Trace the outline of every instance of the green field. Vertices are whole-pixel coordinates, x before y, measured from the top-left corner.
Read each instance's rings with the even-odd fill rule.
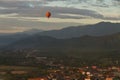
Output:
[[[38,68],[36,67],[30,67],[18,66],[8,66],[0,65],[0,71],[4,71],[13,70],[23,70],[27,71],[32,70],[36,70]]]

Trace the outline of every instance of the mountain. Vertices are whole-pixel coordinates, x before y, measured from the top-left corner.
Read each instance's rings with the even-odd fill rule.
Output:
[[[40,32],[39,35],[45,36],[49,36],[61,39],[71,38],[75,37],[79,37],[87,35],[92,36],[100,36],[109,35],[120,32],[120,23],[115,23],[105,22],[101,22],[93,25],[88,25],[82,26],[72,27],[64,28],[60,30],[55,30]]]
[[[77,57],[88,58],[92,59],[97,58],[104,55],[120,53],[120,33],[118,33],[116,34],[104,36],[95,37],[86,35],[86,36],[81,37],[77,38],[65,39],[57,39],[52,37],[46,36],[35,35],[33,36],[27,37],[21,40],[17,41],[14,43],[4,48],[11,50],[9,49],[14,50],[22,50],[24,51],[20,53],[26,52],[24,53],[31,53],[31,51],[33,55],[44,56],[72,56]]]
[[[15,33],[8,34],[6,33],[1,33],[0,36],[0,47],[10,44],[20,39],[33,35],[37,33],[42,32],[42,30],[32,29],[27,31]]]
[[[115,23],[105,22],[101,22],[93,25],[88,25],[73,27],[64,28],[60,30],[56,30],[44,31],[35,29],[27,30],[29,31],[20,32],[12,34],[0,34],[0,47],[2,47],[17,41],[23,38],[28,37],[32,35],[36,35],[45,36],[53,37],[59,39],[64,39],[80,37],[87,35],[92,36],[100,36],[109,35],[120,32],[120,23]]]

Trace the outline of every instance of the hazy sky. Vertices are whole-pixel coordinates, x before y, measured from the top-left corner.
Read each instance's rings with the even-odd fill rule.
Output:
[[[103,21],[115,22],[119,22],[120,24],[120,0],[0,0],[0,33],[17,32],[19,32],[30,29],[40,29],[45,30],[60,29],[65,27],[72,26],[88,24],[92,24]],[[45,16],[46,11],[50,11],[52,13],[52,17],[49,19],[48,20]]]

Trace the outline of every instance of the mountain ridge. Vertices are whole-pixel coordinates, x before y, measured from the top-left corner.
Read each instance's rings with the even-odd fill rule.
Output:
[[[115,23],[105,22],[101,22],[93,25],[86,25],[82,26],[70,27],[64,28],[60,30],[56,30],[44,31],[33,29],[28,31],[12,34],[8,34],[2,35],[1,33],[0,38],[0,47],[2,47],[10,44],[17,41],[22,39],[23,38],[28,37],[32,35],[48,36],[53,37],[59,39],[67,39],[81,37],[86,35],[93,36],[101,36],[110,35],[120,32],[120,23]]]
[[[80,37],[85,35],[96,36],[100,36],[109,35],[120,32],[120,23],[115,23],[105,22],[101,22],[93,25],[86,25],[82,26],[70,27],[64,28],[60,30],[56,30],[46,31],[38,33],[40,35],[45,36],[49,36],[54,37],[59,39],[70,38],[75,37],[73,38],[78,37]]]
[[[23,52],[20,53],[24,53],[24,52],[25,49],[25,55],[26,53],[30,53],[32,52],[32,55],[41,56],[70,56],[79,57],[88,58],[92,59],[97,58],[104,55],[110,55],[117,52],[118,53],[120,53],[120,33],[116,33],[118,34],[114,34],[106,36],[92,36],[92,37],[87,35],[82,37],[77,38],[65,39],[57,39],[52,37],[46,36],[42,36],[38,35],[34,36],[31,36],[27,38],[25,38],[16,42],[17,43],[14,43],[6,47],[6,49],[11,50],[19,50],[23,51]],[[33,52],[34,50],[37,52]],[[118,56],[120,56],[119,54]]]

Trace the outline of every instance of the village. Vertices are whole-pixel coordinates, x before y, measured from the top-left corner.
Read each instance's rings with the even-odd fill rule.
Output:
[[[0,80],[120,80],[120,66],[113,66],[115,65],[111,66],[103,67],[95,65],[91,65],[90,67],[90,65],[78,66],[72,66],[63,64],[63,61],[60,60],[56,61],[56,59],[52,58],[48,60],[46,57],[36,57],[37,63],[37,64],[41,64],[38,66],[36,64],[37,67],[34,66],[34,67],[27,69],[27,67],[23,68],[25,67],[21,68],[15,69],[17,67],[14,67],[10,69],[10,67],[8,67],[8,70],[6,70],[0,69]],[[27,62],[23,62],[26,63],[27,65]],[[72,61],[71,62],[72,64]]]

